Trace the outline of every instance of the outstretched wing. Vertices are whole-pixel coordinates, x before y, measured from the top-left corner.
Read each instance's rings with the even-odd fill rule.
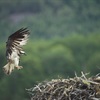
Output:
[[[30,33],[29,34],[29,30],[26,28],[22,28],[20,29],[8,37],[8,39],[6,43],[6,53],[7,59],[10,59],[10,57],[13,51],[14,53],[16,51],[18,56],[22,55],[20,54],[25,54],[25,53],[22,48],[22,46],[26,44]]]

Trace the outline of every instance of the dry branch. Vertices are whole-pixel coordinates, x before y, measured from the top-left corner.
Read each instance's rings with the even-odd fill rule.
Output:
[[[74,78],[64,79],[53,79],[50,81],[44,82],[40,83],[34,87],[30,89],[27,89],[28,92],[31,96],[31,100],[100,100],[100,74],[97,75],[93,77],[87,78],[86,77],[86,76],[83,72],[81,77],[78,77],[77,74]]]

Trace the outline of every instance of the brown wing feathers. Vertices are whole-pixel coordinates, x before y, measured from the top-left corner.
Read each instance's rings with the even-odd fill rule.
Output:
[[[27,35],[31,33],[28,32],[30,31],[26,29],[28,28],[21,28],[21,29],[17,31],[8,37],[10,38],[8,39],[12,38],[10,39],[15,40],[22,41],[20,39],[24,38],[24,36],[22,35],[27,34]]]
[[[26,44],[29,33],[30,34],[28,29],[26,28],[22,28],[20,29],[8,37],[8,40],[6,46],[7,50],[6,53],[7,57],[9,53],[11,55],[12,52],[15,48],[17,51],[19,56],[21,54],[25,54],[25,53],[22,48],[22,46]]]

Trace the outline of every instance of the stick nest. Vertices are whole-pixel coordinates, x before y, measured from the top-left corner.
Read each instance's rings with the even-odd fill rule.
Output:
[[[81,77],[78,77],[77,74],[74,78],[64,79],[52,79],[51,81],[47,81],[40,83],[34,87],[30,89],[27,89],[28,92],[31,96],[31,100],[100,100],[100,74],[97,75],[89,78],[86,78],[86,75],[84,75],[83,72]]]

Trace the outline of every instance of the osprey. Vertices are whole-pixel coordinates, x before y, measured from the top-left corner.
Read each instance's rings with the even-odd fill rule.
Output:
[[[20,66],[19,65],[19,59],[21,55],[25,54],[25,52],[22,47],[22,46],[26,44],[30,33],[29,34],[29,30],[26,28],[22,28],[20,29],[8,37],[8,39],[6,43],[6,50],[7,64],[3,67],[5,74],[11,74],[11,73],[14,69],[15,68],[20,69],[24,67]]]

